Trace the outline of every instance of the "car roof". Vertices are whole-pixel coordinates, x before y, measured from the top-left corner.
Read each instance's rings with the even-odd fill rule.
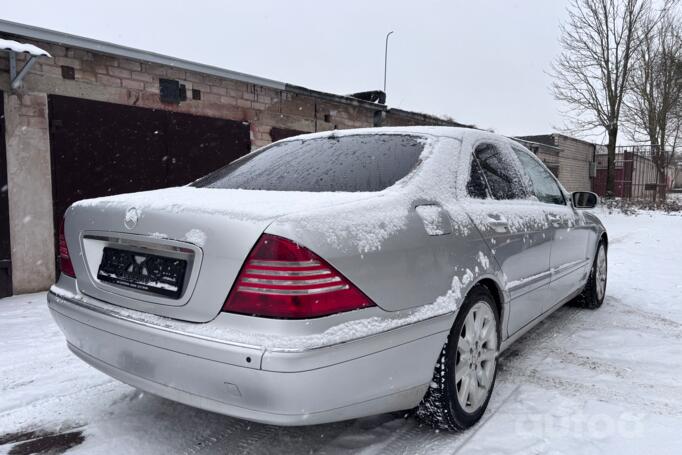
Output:
[[[426,135],[442,137],[448,137],[461,140],[466,136],[482,136],[501,139],[503,136],[488,132],[471,128],[442,126],[403,126],[399,127],[380,127],[333,130],[299,135],[284,139],[281,141],[302,140],[306,140],[330,137],[340,137],[354,135],[398,134],[403,134]]]

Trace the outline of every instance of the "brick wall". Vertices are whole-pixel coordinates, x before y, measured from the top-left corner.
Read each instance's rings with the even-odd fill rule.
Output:
[[[72,96],[96,100],[250,122],[252,130],[252,145],[257,148],[270,142],[269,131],[273,126],[309,132],[375,126],[375,112],[386,110],[384,106],[347,97],[338,96],[288,85],[287,90],[277,90],[272,88],[156,64],[130,60],[57,45],[21,39],[25,42],[31,42],[48,51],[53,58],[40,58],[25,79],[25,91]],[[384,125],[427,125],[432,124],[458,126],[456,122],[401,110],[388,110],[384,116]],[[159,78],[178,80],[187,87],[188,99],[177,105],[161,103],[159,97]],[[75,80],[67,80],[62,77],[62,65],[74,68]],[[6,54],[0,55],[0,71],[6,72],[8,66]],[[191,100],[191,89],[201,90],[201,100]]]

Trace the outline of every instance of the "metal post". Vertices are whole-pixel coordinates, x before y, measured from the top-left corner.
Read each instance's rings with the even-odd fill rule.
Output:
[[[21,85],[24,77],[29,71],[36,61],[37,60],[35,56],[31,55],[27,61],[19,72],[13,79],[11,83],[11,88],[14,90],[18,89]]]
[[[394,33],[394,31],[390,31],[386,36],[385,41],[385,61],[384,76],[384,80],[383,89],[385,95],[386,93],[386,88],[387,68],[387,64],[388,46],[388,42],[390,35]]]
[[[10,80],[14,80],[15,79],[17,74],[16,65],[16,53],[10,50],[9,55],[10,76]]]
[[[21,85],[24,77],[35,63],[37,61],[37,57],[33,55],[30,55],[27,60],[19,71],[17,71],[17,67],[16,52],[12,51],[9,51],[9,65],[10,79],[11,83],[10,86],[12,90],[18,89]]]

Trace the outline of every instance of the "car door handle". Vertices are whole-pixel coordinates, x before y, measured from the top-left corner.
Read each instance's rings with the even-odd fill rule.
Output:
[[[507,232],[509,226],[507,221],[504,216],[495,214],[487,214],[487,224],[491,226],[496,232],[501,233]]]
[[[557,228],[561,226],[561,217],[555,214],[550,213],[546,215],[549,222],[553,227]]]

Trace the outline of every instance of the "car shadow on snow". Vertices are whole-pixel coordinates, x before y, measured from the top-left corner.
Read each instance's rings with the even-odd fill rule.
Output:
[[[132,440],[142,440],[158,449],[159,453],[178,453],[198,455],[219,454],[346,453],[362,452],[369,447],[382,448],[380,452],[393,453],[392,447],[396,444],[400,450],[406,445],[418,449],[417,441],[425,441],[439,437],[436,431],[419,423],[409,411],[389,413],[357,419],[319,425],[287,427],[256,423],[195,408],[136,390],[131,390],[115,400],[108,409],[117,417],[107,419],[105,432],[96,421],[88,425],[88,437],[96,441],[100,448],[115,450],[117,437]],[[99,439],[106,433],[106,442]]]
[[[256,423],[195,408],[146,393],[133,391],[115,402],[111,410],[117,415],[125,415],[126,420],[108,419],[106,433],[108,439],[115,440],[117,436],[131,440],[142,439],[158,448],[160,453],[180,453],[197,455],[220,454],[343,453],[363,452],[372,447],[373,453],[415,453],[423,445],[434,446],[451,445],[464,436],[467,432],[454,433],[440,432],[420,423],[411,411],[400,411],[333,423],[305,426],[286,427]],[[89,428],[88,437],[95,439],[100,447],[116,443],[98,440],[100,432],[96,424]]]

